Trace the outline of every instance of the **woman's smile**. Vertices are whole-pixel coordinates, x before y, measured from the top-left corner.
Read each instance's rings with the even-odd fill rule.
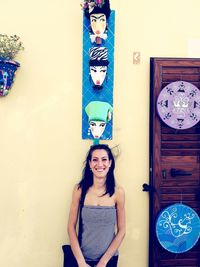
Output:
[[[95,169],[99,172],[102,172],[106,169],[104,168],[97,168]]]

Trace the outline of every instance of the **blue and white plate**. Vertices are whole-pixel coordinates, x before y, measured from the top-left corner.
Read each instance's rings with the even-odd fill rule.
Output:
[[[194,247],[198,241],[200,236],[200,219],[197,213],[193,209],[188,206],[179,203],[177,204],[171,205],[164,209],[159,215],[156,224],[156,233],[158,240],[162,247],[170,252],[175,253],[182,253],[187,251]]]

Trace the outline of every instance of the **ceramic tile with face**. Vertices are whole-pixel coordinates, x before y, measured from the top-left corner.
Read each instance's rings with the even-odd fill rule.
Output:
[[[88,116],[89,125],[89,129],[90,129],[94,139],[100,139],[106,127],[107,122],[111,120],[112,116],[112,107],[109,103],[105,102],[97,101],[91,101],[86,107],[85,109],[86,113]]]
[[[90,23],[91,29],[94,35],[94,40],[95,38],[96,43],[101,44],[101,39],[105,39],[107,38],[107,34],[105,33],[107,24],[106,16],[104,14],[100,13],[101,14],[94,14],[90,15]]]
[[[85,0],[85,5],[83,5],[84,12],[86,16],[90,21],[90,26],[91,30],[90,37],[92,43],[96,42],[97,44],[101,44],[102,40],[106,40],[107,38],[107,32],[106,34],[107,28],[107,21],[110,15],[111,10],[110,9],[110,5],[109,0],[100,0],[102,1],[96,0]]]
[[[108,63],[108,49],[105,47],[91,47],[89,51],[90,60],[89,62],[90,72],[90,76],[93,82],[93,88],[98,90],[102,89],[105,78],[106,78],[109,61]]]
[[[89,122],[91,132],[94,138],[95,139],[99,139],[102,135],[105,129],[106,125],[106,123],[102,121],[90,121],[90,124]]]

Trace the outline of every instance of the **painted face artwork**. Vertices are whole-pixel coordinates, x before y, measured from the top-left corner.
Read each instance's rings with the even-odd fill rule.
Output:
[[[105,14],[101,13],[99,14],[91,14],[90,17],[90,24],[92,31],[96,37],[101,37],[104,33],[106,29],[106,20],[107,22]]]
[[[90,121],[90,124],[89,122],[91,132],[94,138],[95,139],[99,139],[102,135],[105,129],[106,125],[106,123],[102,121]]]
[[[85,110],[88,117],[89,129],[91,132],[94,139],[100,139],[102,136],[104,132],[108,121],[110,121],[112,116],[112,107],[109,103],[105,102],[97,101],[92,101],[86,106]]]
[[[102,89],[103,83],[106,77],[109,62],[108,61],[108,49],[104,47],[91,47],[89,52],[90,56],[89,67],[90,65],[90,75],[94,85],[94,89]]]
[[[106,31],[107,27],[107,22],[111,12],[109,0],[84,0],[81,6],[84,11],[85,16],[89,19],[90,23],[91,32],[90,37],[92,43],[102,44],[102,40],[106,40],[107,39],[107,35]]]
[[[95,86],[95,87],[99,87],[102,86],[103,83],[105,79],[107,71],[107,67],[105,66],[93,66],[91,67],[90,68],[90,72],[92,80]]]

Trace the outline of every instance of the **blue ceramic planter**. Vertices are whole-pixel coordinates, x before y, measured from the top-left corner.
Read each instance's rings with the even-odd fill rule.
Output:
[[[0,96],[4,96],[8,94],[10,89],[11,89],[14,79],[15,75],[15,73],[17,69],[20,65],[18,62],[12,60],[8,60],[6,59],[0,58]]]

